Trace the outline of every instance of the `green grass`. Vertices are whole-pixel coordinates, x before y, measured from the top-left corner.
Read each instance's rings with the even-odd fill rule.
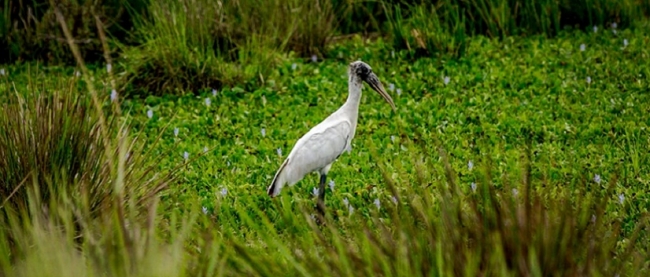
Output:
[[[160,201],[144,206],[144,218],[126,216],[120,205],[106,209],[102,220],[76,216],[74,206],[64,201],[31,196],[29,203],[48,203],[57,219],[29,218],[4,210],[0,243],[2,275],[121,276],[213,276],[217,275],[304,276],[314,275],[435,276],[547,276],[551,275],[642,276],[648,273],[647,217],[650,176],[649,122],[645,114],[650,108],[648,77],[650,73],[647,44],[650,27],[646,23],[635,29],[600,29],[596,32],[564,32],[554,39],[537,36],[492,39],[480,36],[468,38],[463,56],[414,59],[408,50],[395,49],[388,40],[365,41],[357,38],[326,48],[329,58],[316,63],[282,57],[260,86],[252,90],[243,85],[210,90],[184,91],[183,96],[171,95],[128,98],[120,97],[122,114],[110,108],[110,80],[104,69],[91,71],[107,116],[124,124],[144,147],[138,150],[157,174],[180,168],[175,182],[160,193]],[[399,107],[396,114],[371,89],[364,90],[357,133],[350,154],[343,154],[329,173],[336,186],[327,194],[326,205],[331,216],[326,227],[316,227],[310,219],[315,203],[311,193],[317,182],[315,174],[284,190],[281,197],[271,200],[264,192],[274,173],[297,139],[346,100],[346,65],[357,58],[369,62]],[[63,69],[59,75],[28,72],[24,66],[8,66],[1,88],[9,94],[30,91],[29,79],[52,83],[74,77],[71,70]],[[106,174],[108,178],[119,177],[126,160],[105,160],[118,169]],[[79,81],[63,91],[85,93],[86,87]],[[120,150],[117,128],[107,152]],[[146,184],[138,192],[152,191],[155,186]],[[37,214],[41,206],[33,204],[28,210]],[[90,223],[79,228],[70,222]],[[117,68],[118,75],[129,68]]]

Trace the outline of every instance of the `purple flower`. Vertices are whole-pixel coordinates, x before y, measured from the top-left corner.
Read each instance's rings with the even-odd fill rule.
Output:
[[[311,58],[312,62],[317,62],[318,58],[317,59],[317,55],[312,55]]]
[[[447,85],[450,81],[450,77],[446,76],[445,76],[443,80],[444,84]]]
[[[227,188],[223,187],[225,188],[222,188],[220,192],[223,197],[224,197],[226,196],[228,192]]]
[[[470,186],[473,192],[474,191],[475,193],[477,186],[475,182],[472,182],[470,185]]]
[[[218,92],[217,91],[216,89],[212,89],[212,93],[213,97],[216,97]]]
[[[586,79],[586,81],[589,85],[591,82],[592,81],[590,76],[589,75]]]
[[[147,116],[150,120],[153,116],[153,112],[150,108],[147,112]]]

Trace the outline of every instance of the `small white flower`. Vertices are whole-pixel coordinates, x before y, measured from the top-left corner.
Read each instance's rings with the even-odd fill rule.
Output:
[[[598,30],[598,27],[597,26],[593,26],[593,30],[595,34]]]
[[[376,209],[380,209],[381,205],[380,200],[377,198],[376,198],[373,203],[374,203],[374,205],[378,208]]]
[[[223,197],[224,197],[226,196],[228,192],[227,188],[223,187],[225,188],[222,188],[220,192]]]
[[[347,197],[343,199],[343,202],[346,207],[349,206],[349,200],[347,198]]]
[[[351,215],[353,214],[355,209],[353,209],[355,208],[351,205],[348,206],[349,214]]]
[[[112,89],[110,96],[111,101],[116,101],[118,96],[117,91],[114,89]]]
[[[397,204],[398,202],[397,198],[395,197],[397,196],[392,196],[391,199],[393,203]]]
[[[204,146],[203,151],[205,153],[209,152],[207,151],[209,150],[207,146]]]
[[[395,51],[391,51],[391,58],[395,58]]]
[[[513,195],[516,197],[518,196],[518,189],[514,188],[512,190]]]
[[[392,136],[390,137],[392,142],[394,142],[396,138],[394,135],[390,135]]]
[[[624,47],[628,46],[628,40],[626,39],[623,40]]]
[[[330,180],[328,184],[330,189],[330,190],[334,191],[335,183],[333,180]]]
[[[211,103],[211,99],[209,98],[205,98],[205,105],[209,107],[210,107]]]
[[[586,46],[584,43],[580,45],[580,51],[585,51],[586,50]]]
[[[291,69],[295,71],[297,67],[297,64],[295,63],[293,63],[291,67]]]
[[[593,179],[595,183],[596,182],[598,184],[602,183],[601,182],[601,176],[599,174],[595,174]]]
[[[449,76],[445,76],[443,80],[443,81],[446,86],[450,81],[450,77]]]
[[[398,88],[396,91],[399,97],[400,94],[401,96],[402,90],[402,89]]]
[[[472,161],[470,160],[467,165],[469,170],[471,171],[472,170],[474,165]]]
[[[179,128],[175,127],[173,131],[175,137],[176,136],[177,137],[179,133]]]
[[[312,191],[312,193],[315,197],[319,196],[319,189],[315,187],[314,187]]]
[[[153,110],[149,109],[147,112],[147,117],[151,119],[153,116]]]
[[[613,29],[612,32],[613,34],[617,34],[617,30],[615,29]]]
[[[470,185],[470,186],[473,192],[474,191],[475,193],[477,186],[475,182],[472,182]]]
[[[109,72],[110,74],[112,67],[112,66],[109,62],[106,66],[107,72]]]
[[[216,97],[218,92],[217,91],[216,89],[212,89],[212,93],[213,97]]]
[[[622,204],[624,203],[625,197],[623,193],[622,193],[618,195],[619,203]]]
[[[265,137],[266,133],[266,131],[264,127],[263,129],[262,127],[261,132],[262,137]]]
[[[4,68],[0,68],[0,75],[5,75],[6,73]]]
[[[617,28],[617,23],[615,22],[614,21],[611,25],[612,28],[615,29]]]
[[[278,155],[278,156],[282,156],[282,149],[281,148],[277,148],[276,151]]]
[[[394,91],[395,89],[395,85],[392,83],[389,84],[389,89],[390,91]]]
[[[208,210],[207,207],[203,206],[202,208],[202,212],[205,214],[208,214]]]
[[[74,71],[76,72],[74,73],[76,77],[80,77],[81,75],[82,74],[78,71]]]
[[[591,218],[591,222],[594,223],[596,222],[597,218],[595,214],[592,214]]]
[[[189,158],[189,154],[186,150],[183,154],[184,159],[187,160]]]
[[[311,58],[312,62],[317,62],[318,58],[317,59],[317,55],[312,55]]]
[[[589,85],[591,82],[592,81],[590,76],[589,75],[586,79],[586,81]]]
[[[227,161],[227,166],[229,167],[231,165],[230,161]]]

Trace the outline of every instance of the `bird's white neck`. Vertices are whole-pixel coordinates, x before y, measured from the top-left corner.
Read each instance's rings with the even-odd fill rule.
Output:
[[[346,103],[343,105],[347,107],[345,108],[352,109],[358,111],[362,93],[362,88],[363,84],[361,80],[354,75],[349,77],[348,92],[348,97]]]

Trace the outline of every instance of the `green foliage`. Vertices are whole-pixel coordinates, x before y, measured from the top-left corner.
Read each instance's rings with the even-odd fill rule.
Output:
[[[109,203],[99,217],[87,216],[90,206],[67,200],[78,196],[61,193],[43,200],[40,181],[32,180],[32,190],[25,190],[26,213],[43,215],[30,218],[14,210],[3,210],[0,233],[0,275],[21,276],[65,275],[134,276],[303,276],[307,275],[436,276],[648,276],[648,219],[650,174],[649,123],[643,116],[649,108],[650,54],[645,45],[649,32],[647,23],[634,29],[560,32],[556,38],[511,36],[501,38],[467,37],[463,55],[454,57],[432,47],[440,56],[414,59],[410,50],[398,50],[381,37],[371,43],[358,37],[326,49],[335,59],[305,63],[296,58],[281,58],[258,87],[239,85],[181,95],[151,95],[143,99],[118,97],[120,106],[109,99],[111,76],[101,69],[82,76],[99,88],[101,113],[108,116],[108,143],[98,143],[105,155],[96,157],[107,167],[112,186],[154,193],[161,201],[122,202],[119,193],[108,194]],[[396,114],[371,90],[364,90],[358,127],[351,153],[342,155],[328,174],[335,187],[326,191],[327,225],[318,227],[313,221],[315,176],[311,174],[294,186],[285,188],[279,198],[269,199],[264,190],[297,138],[341,105],[346,97],[347,63],[360,58],[370,64],[399,107]],[[14,110],[18,98],[31,104],[28,91],[47,86],[73,95],[90,85],[73,76],[72,69],[33,74],[11,65],[1,77],[3,89],[21,97],[4,100]],[[159,193],[149,177],[178,169],[178,180]],[[143,161],[130,167],[126,149]],[[200,41],[201,35],[189,34],[183,39]],[[46,79],[44,85],[33,85],[33,77]],[[135,171],[140,178],[128,178],[129,167]],[[180,51],[195,51],[188,46],[176,45]],[[125,62],[114,73],[130,70]],[[89,198],[87,191],[79,190],[80,199]],[[134,138],[142,147],[128,148]],[[189,53],[184,59],[199,59]]]

